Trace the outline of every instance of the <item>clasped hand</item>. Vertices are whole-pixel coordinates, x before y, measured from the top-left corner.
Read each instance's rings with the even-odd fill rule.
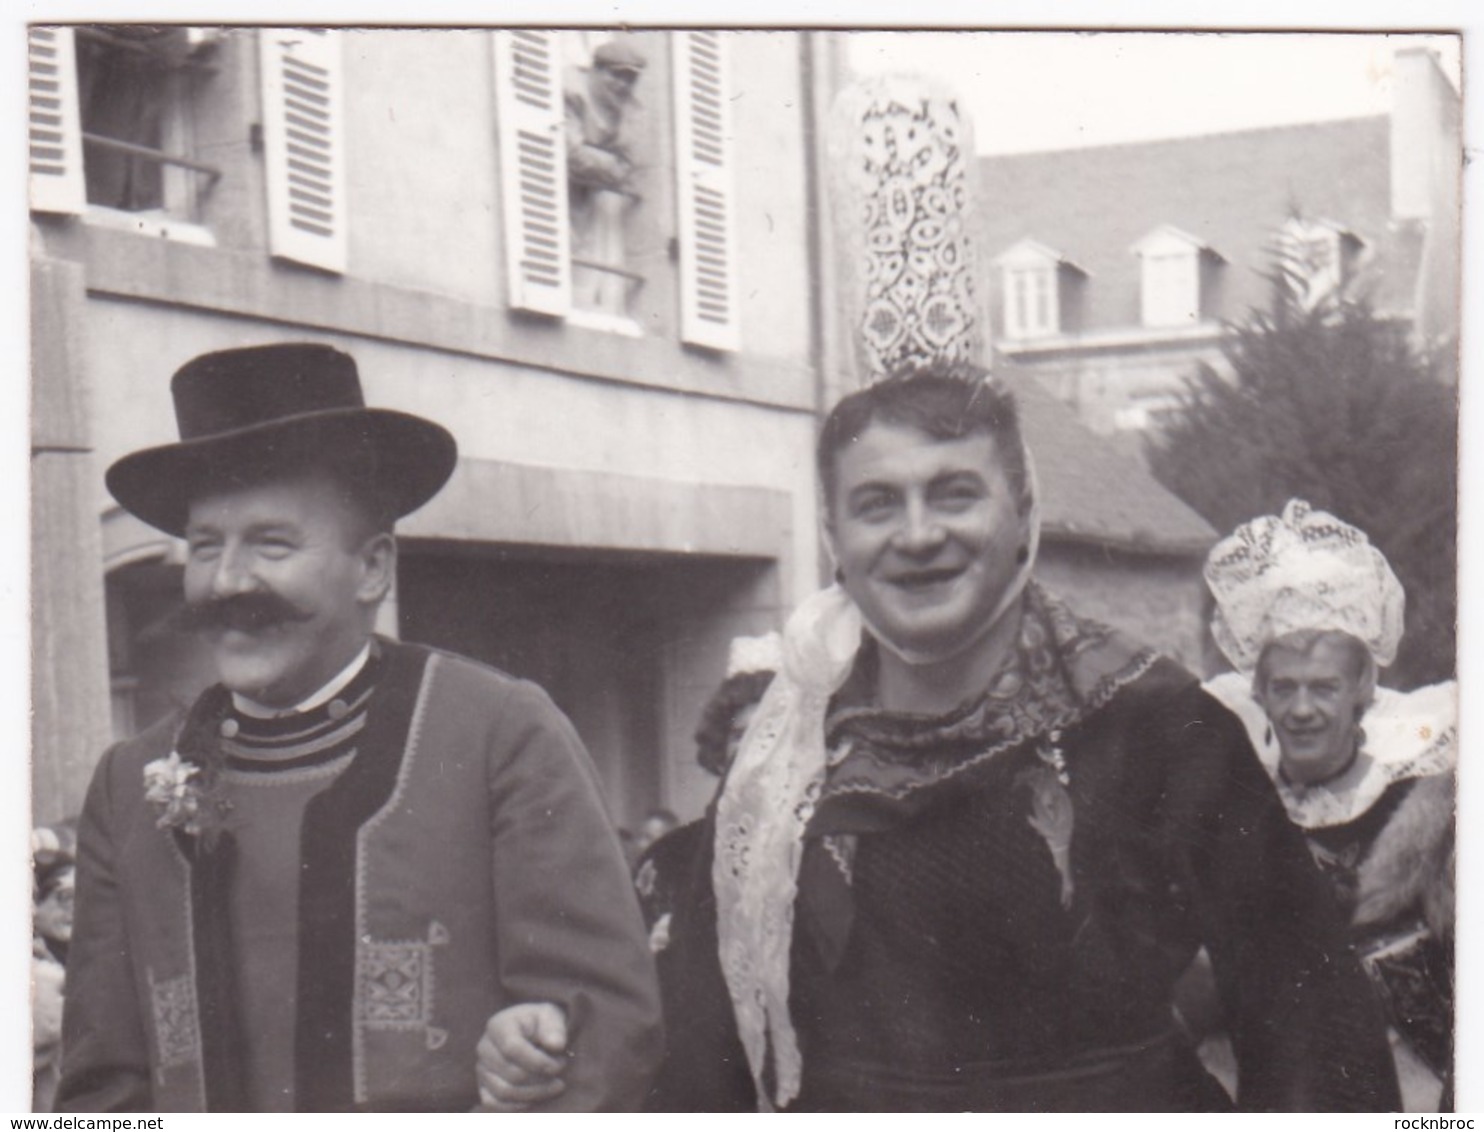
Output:
[[[563,1076],[568,1063],[567,1050],[568,1038],[566,1016],[561,1008],[551,1003],[521,1003],[503,1009],[490,1018],[477,1048],[476,1071],[483,1111],[524,1112],[532,1105],[559,1096],[567,1088]]]

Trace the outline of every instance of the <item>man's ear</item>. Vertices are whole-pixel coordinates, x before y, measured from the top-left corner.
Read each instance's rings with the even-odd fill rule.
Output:
[[[357,587],[356,596],[358,601],[367,605],[378,605],[388,596],[395,581],[397,554],[396,540],[392,534],[383,532],[374,535],[364,543],[359,552],[362,571]]]

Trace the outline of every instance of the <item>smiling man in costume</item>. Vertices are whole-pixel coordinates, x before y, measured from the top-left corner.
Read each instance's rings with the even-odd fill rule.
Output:
[[[374,615],[395,580],[394,521],[431,499],[453,471],[457,449],[446,429],[408,414],[365,407],[353,358],[326,345],[286,344],[209,353],[182,366],[171,383],[181,442],[126,455],[108,470],[108,489],[130,513],[187,542],[184,622],[208,643],[220,678],[189,710],[108,751],[97,768],[80,823],[76,924],[66,1004],[61,1110],[259,1111],[466,1110],[474,1106],[610,1109],[635,1106],[653,1067],[659,1040],[657,995],[643,927],[589,759],[572,727],[539,688],[455,656],[374,636]],[[544,1072],[539,1087],[522,1083],[528,1067]]]
[[[1243,720],[1259,757],[1351,923],[1351,938],[1387,1009],[1403,1100],[1407,1111],[1436,1111],[1449,1105],[1453,1035],[1454,773],[1457,761],[1457,684],[1451,680],[1407,691],[1378,686],[1378,672],[1393,662],[1403,634],[1405,597],[1402,585],[1381,552],[1359,528],[1295,498],[1277,515],[1263,515],[1241,525],[1209,552],[1205,574],[1216,603],[1212,636],[1235,670],[1212,678],[1207,689]]]
[[[1194,676],[1107,626],[1081,617],[1033,581],[1041,502],[1011,396],[971,366],[936,363],[846,396],[823,425],[817,462],[838,583],[803,603],[785,629],[782,668],[760,704],[708,822],[705,851],[674,911],[668,952],[687,1008],[671,1017],[668,1058],[650,1102],[657,1110],[783,1108],[799,1111],[1143,1111],[1220,1109],[1231,1102],[1199,1064],[1173,1017],[1173,986],[1200,946],[1208,948],[1231,1018],[1241,1077],[1238,1107],[1261,1110],[1391,1109],[1398,1099],[1383,1029],[1328,892],[1237,720],[1204,692]]]

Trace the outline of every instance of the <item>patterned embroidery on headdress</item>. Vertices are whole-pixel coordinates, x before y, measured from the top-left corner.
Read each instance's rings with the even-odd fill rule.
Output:
[[[831,154],[839,206],[836,210],[842,282],[864,384],[909,367],[936,361],[980,362],[986,355],[985,333],[978,312],[971,217],[973,156],[969,125],[955,97],[927,81],[907,76],[879,76],[843,91],[833,110]]]

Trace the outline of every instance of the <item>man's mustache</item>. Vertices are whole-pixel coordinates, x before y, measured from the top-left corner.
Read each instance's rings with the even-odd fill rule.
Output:
[[[278,625],[309,620],[313,615],[275,592],[239,594],[186,604],[174,617],[175,627],[186,632],[222,630],[256,631]]]

